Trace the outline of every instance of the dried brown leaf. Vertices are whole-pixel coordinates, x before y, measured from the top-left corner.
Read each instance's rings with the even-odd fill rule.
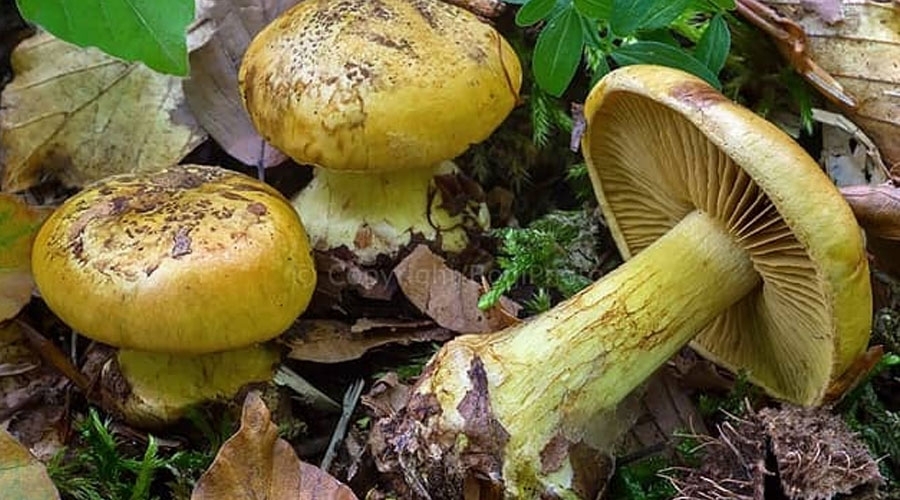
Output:
[[[833,24],[842,20],[843,19],[842,0],[801,0],[801,5],[815,13],[824,21],[829,24]]]
[[[278,438],[278,428],[271,420],[269,411],[256,391],[249,393],[243,407],[240,430],[223,444],[210,468],[202,475],[193,492],[192,500],[246,499],[263,500],[296,500],[300,499],[335,500],[356,500],[355,496],[349,488],[318,468],[300,461],[290,444],[285,440]]]
[[[31,247],[35,236],[43,220],[48,215],[49,210],[32,207],[13,195],[0,192],[0,322],[14,317],[30,300],[34,284],[31,272]]]
[[[426,246],[420,245],[397,265],[393,272],[403,293],[418,309],[431,318],[440,326],[459,333],[485,333],[495,331],[507,326],[510,318],[515,318],[520,308],[516,303],[503,297],[499,304],[500,311],[481,311],[477,305],[482,289],[479,284],[447,266],[444,260],[435,254]]]
[[[322,363],[336,363],[357,359],[372,349],[389,344],[398,344],[407,345],[414,342],[445,341],[452,337],[453,333],[444,328],[439,327],[430,321],[379,321],[368,319],[361,319],[352,325],[343,321],[310,319],[295,322],[281,341],[291,349],[288,357],[292,359]]]
[[[841,22],[829,23],[829,15],[822,15],[828,1],[817,0],[818,9],[805,8],[810,0],[765,0],[765,3],[796,23],[803,30],[802,39],[796,37],[783,43],[805,47],[805,53],[823,70],[833,76],[846,93],[854,97],[858,105],[855,109],[845,109],[849,117],[875,141],[888,165],[900,163],[900,65],[896,64],[900,57],[900,10],[890,2],[874,2],[866,0],[843,0],[840,6]],[[798,68],[804,76],[815,79],[818,75],[803,68]]]
[[[853,211],[859,223],[869,235],[890,240],[900,240],[900,189],[889,182],[875,186],[850,186],[841,188],[841,192]]]
[[[199,0],[196,19],[192,31],[192,39],[197,48],[190,53],[191,75],[182,83],[187,103],[200,125],[232,156],[246,164],[265,167],[276,165],[284,161],[286,156],[263,140],[252,125],[240,99],[238,88],[238,72],[244,52],[252,39],[261,29],[286,9],[296,3],[296,0]]]
[[[5,430],[0,427],[0,489],[3,493],[3,498],[10,500],[29,500],[60,499],[59,494],[42,464],[32,456],[30,452]]]
[[[708,434],[703,418],[696,406],[691,400],[684,388],[676,377],[674,368],[664,367],[659,370],[647,381],[637,409],[638,419],[623,439],[621,448],[624,452],[629,453],[665,446],[674,434],[687,431],[693,434]]]
[[[80,48],[61,41],[46,33],[41,33],[21,43],[12,54],[12,66],[16,76],[4,90],[0,102],[0,162],[4,166],[2,185],[4,191],[20,191],[36,185],[48,177],[56,177],[68,186],[80,186],[108,175],[123,172],[156,170],[176,163],[206,138],[185,106],[180,79],[155,72],[140,64],[130,64],[108,56],[95,49]]]
[[[412,392],[412,386],[408,384],[401,382],[396,372],[390,372],[374,382],[369,392],[361,397],[361,403],[370,409],[376,418],[384,418],[394,415],[407,405]]]

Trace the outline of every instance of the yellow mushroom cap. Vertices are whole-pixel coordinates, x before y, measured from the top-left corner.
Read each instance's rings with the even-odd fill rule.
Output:
[[[244,175],[216,167],[177,166],[156,173],[116,175],[94,183],[65,202],[46,220],[35,240],[32,256],[33,275],[44,301],[69,326],[88,337],[118,347],[169,353],[207,353],[246,346],[278,336],[304,311],[312,295],[316,278],[308,240],[299,218],[288,201],[270,186]]]
[[[424,167],[458,156],[472,144],[483,141],[499,125],[516,104],[522,76],[520,64],[514,51],[498,32],[467,11],[437,0],[306,0],[287,11],[257,35],[245,53],[239,77],[242,97],[251,119],[264,138],[298,162],[347,171],[380,171]]]
[[[718,220],[738,245],[746,251],[761,281],[758,287],[718,317],[693,339],[693,347],[732,370],[746,370],[750,379],[778,397],[802,404],[820,403],[829,382],[844,373],[867,347],[871,322],[871,295],[868,267],[860,230],[847,203],[816,163],[796,142],[768,121],[729,100],[700,79],[671,68],[637,65],[617,69],[604,77],[592,91],[584,106],[588,125],[582,144],[596,194],[618,248],[626,258],[641,252],[695,210]]]

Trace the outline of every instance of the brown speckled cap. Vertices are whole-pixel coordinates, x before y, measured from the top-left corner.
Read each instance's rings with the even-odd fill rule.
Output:
[[[467,11],[437,0],[306,0],[287,11],[258,34],[245,53],[239,77],[242,96],[251,119],[264,138],[298,162],[347,171],[380,171],[427,167],[459,155],[472,144],[482,141],[498,126],[516,104],[521,83],[521,66],[514,51],[498,32]]]
[[[93,184],[68,200],[47,219],[36,237],[32,257],[33,274],[44,301],[65,323],[86,336],[111,345],[141,350],[177,353],[204,353],[231,349],[270,339],[284,331],[309,303],[316,279],[306,233],[290,203],[271,187],[252,178],[219,167],[176,166],[156,173],[115,175]]]
[[[820,401],[830,380],[842,374],[867,346],[871,317],[871,298],[867,262],[859,229],[847,203],[809,155],[781,130],[745,108],[736,105],[701,80],[675,69],[641,65],[621,68],[606,76],[591,93],[584,107],[589,129],[583,137],[583,148],[597,196],[620,251],[627,258],[642,251],[694,210],[716,218],[746,251],[760,277],[760,285],[716,319],[694,339],[693,346],[712,359],[734,370],[747,370],[748,377],[774,395],[808,405]]]

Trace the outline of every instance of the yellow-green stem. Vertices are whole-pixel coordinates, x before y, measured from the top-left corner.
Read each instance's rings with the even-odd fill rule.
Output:
[[[435,176],[457,172],[453,162],[446,161],[429,167],[391,172],[356,173],[317,168],[310,184],[295,197],[292,203],[299,214],[315,249],[325,251],[343,246],[352,251],[360,263],[371,264],[381,255],[393,256],[412,241],[415,234],[427,241],[434,241],[440,236],[443,250],[457,252],[465,248],[468,242],[461,215],[451,215],[441,206],[442,200],[433,182]],[[488,223],[485,208],[482,223],[486,229]]]
[[[503,454],[503,474],[508,492],[571,491],[573,478],[572,465],[567,459],[551,471],[541,463],[542,453],[552,439],[565,438],[567,443],[583,443],[599,450],[608,450],[615,439],[604,419],[615,412],[617,404],[715,317],[760,284],[748,255],[718,221],[698,211],[691,213],[663,237],[609,275],[558,306],[528,322],[488,336],[463,336],[449,343],[436,357],[431,378],[419,386],[419,392],[432,392],[441,404],[443,429],[462,429],[466,417],[458,412],[459,403],[472,386],[467,373],[474,357],[483,362],[492,414],[510,435]]]

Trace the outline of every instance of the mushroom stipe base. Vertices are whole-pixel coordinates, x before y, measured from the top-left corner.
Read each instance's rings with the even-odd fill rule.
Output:
[[[372,172],[356,173],[317,168],[312,182],[291,201],[302,219],[314,250],[325,251],[343,247],[350,251],[360,265],[374,264],[381,255],[393,259],[413,241],[434,241],[440,249],[447,252],[461,252],[469,243],[467,230],[485,230],[489,225],[489,216],[484,202],[473,202],[469,209],[459,214],[449,213],[433,179],[437,176],[457,174],[458,170],[453,162],[445,161],[432,166],[392,172]]]
[[[592,498],[590,492],[579,491],[578,477],[598,477],[596,455],[610,452],[622,427],[615,422],[617,405],[710,321],[761,283],[747,254],[717,220],[695,210],[659,240],[612,273],[556,307],[526,323],[489,335],[466,335],[449,342],[432,360],[417,388],[409,407],[441,409],[423,420],[420,415],[400,415],[408,434],[392,442],[402,443],[393,453],[397,456],[415,456],[415,449],[436,442],[456,442],[441,451],[448,456],[432,457],[425,463],[441,468],[446,464],[463,464],[487,453],[495,470],[485,470],[486,477],[504,477],[505,488],[519,498],[531,498],[544,491],[574,492],[577,498]],[[469,440],[474,424],[493,421],[500,437],[485,448],[485,443]],[[425,478],[435,478],[449,471],[415,470]],[[569,453],[576,449],[590,449],[595,453]],[[533,369],[534,360],[541,360],[541,370]],[[556,455],[555,463],[548,463],[549,455]],[[476,380],[482,372],[484,384]]]
[[[104,366],[101,380],[105,389],[112,392],[121,405],[123,416],[128,422],[146,428],[157,428],[182,418],[191,406],[216,401],[225,401],[233,397],[247,384],[270,382],[280,359],[277,349],[267,345],[254,345],[245,348],[221,352],[196,355],[180,355],[121,349],[115,358]]]

